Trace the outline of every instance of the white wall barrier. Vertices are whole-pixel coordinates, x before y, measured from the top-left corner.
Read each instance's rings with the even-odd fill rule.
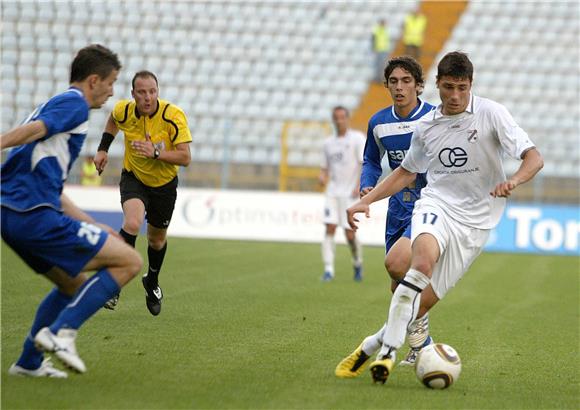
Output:
[[[324,201],[324,194],[310,193],[283,193],[279,192],[190,189],[183,188],[178,190],[178,197],[169,230],[170,236],[204,238],[279,241],[290,242],[320,242],[324,232],[322,220]],[[580,213],[578,206],[530,205],[515,204],[508,207],[499,225],[492,233],[486,249],[491,251],[508,252],[548,253],[579,255]],[[93,214],[100,220],[116,228],[120,226],[121,212],[118,189],[113,187],[95,188],[67,186],[65,192],[83,209]],[[370,219],[360,216],[361,224],[357,235],[365,245],[384,246],[384,232],[387,200],[372,204]],[[336,237],[340,243],[344,243],[344,235],[339,232]]]

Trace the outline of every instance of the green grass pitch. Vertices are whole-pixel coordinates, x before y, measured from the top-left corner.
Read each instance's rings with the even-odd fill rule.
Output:
[[[34,274],[2,243],[1,336],[1,408],[117,409],[246,408],[302,409],[425,408],[433,409],[472,408],[505,409],[528,408],[580,409],[579,358],[579,258],[529,255],[483,254],[455,289],[431,312],[432,337],[458,349],[464,368],[458,382],[446,391],[432,391],[419,384],[410,368],[396,368],[387,385],[373,385],[368,370],[359,379],[339,380],[333,374],[336,364],[384,321],[390,297],[381,248],[365,248],[365,279],[361,284],[353,281],[347,248],[338,246],[336,281],[322,284],[319,245],[197,240],[171,238],[161,280],[165,295],[161,316],[151,317],[147,311],[140,279],[133,282],[123,291],[117,312],[101,311],[83,326],[76,345],[89,370],[82,376],[72,375],[66,380],[14,378],[7,375],[8,367],[17,357],[39,301],[50,288],[50,283]],[[144,240],[140,238],[139,249],[145,254]]]

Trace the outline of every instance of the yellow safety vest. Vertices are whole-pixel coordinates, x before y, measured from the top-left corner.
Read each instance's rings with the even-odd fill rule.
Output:
[[[82,167],[82,171],[81,184],[84,186],[101,186],[101,177],[98,173],[96,169],[94,164],[92,163],[83,162]]]
[[[427,20],[424,15],[414,16],[416,15],[410,15],[405,18],[404,41],[404,45],[422,46],[424,39],[424,33],[426,28]]]
[[[373,31],[373,36],[374,40],[373,43],[375,52],[389,52],[390,39],[389,32],[389,28],[381,25],[376,25]]]

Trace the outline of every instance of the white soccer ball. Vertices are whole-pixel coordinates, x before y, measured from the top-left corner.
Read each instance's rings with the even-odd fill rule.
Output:
[[[461,370],[461,360],[457,352],[450,346],[440,343],[436,343],[427,346],[421,350],[417,358],[415,369],[418,380],[428,387],[435,389],[444,389],[452,385],[459,377]]]

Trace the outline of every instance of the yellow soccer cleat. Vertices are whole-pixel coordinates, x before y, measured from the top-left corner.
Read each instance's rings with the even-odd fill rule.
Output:
[[[364,368],[370,357],[362,350],[362,343],[353,352],[342,360],[337,366],[335,370],[335,375],[340,378],[352,378],[356,377],[361,374]]]
[[[370,368],[372,378],[375,383],[379,382],[383,384],[386,382],[388,377],[391,373],[393,369],[394,365],[394,360],[387,358],[381,360],[377,360],[371,363]]]

